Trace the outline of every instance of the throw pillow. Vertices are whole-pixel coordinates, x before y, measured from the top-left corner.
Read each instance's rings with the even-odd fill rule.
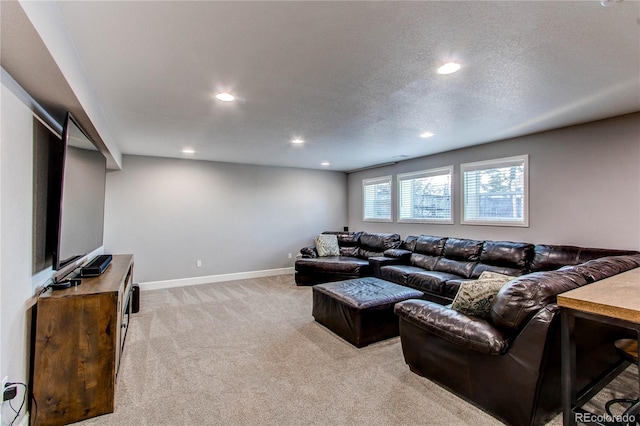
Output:
[[[466,315],[482,317],[488,317],[490,310],[492,301],[504,285],[514,277],[508,277],[508,279],[502,278],[487,278],[464,282],[461,285],[451,306],[451,308]]]
[[[338,244],[337,236],[332,234],[321,234],[317,236],[315,241],[316,245],[316,249],[319,257],[334,256],[339,256],[340,252]]]
[[[511,280],[515,278],[514,276],[507,275],[495,272],[489,271],[483,271],[479,277],[479,279],[502,279],[506,281],[504,282]]]

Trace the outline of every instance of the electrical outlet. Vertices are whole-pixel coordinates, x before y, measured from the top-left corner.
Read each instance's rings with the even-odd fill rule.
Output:
[[[202,267],[202,262],[201,260],[197,260],[196,262],[196,266],[198,267]]]
[[[16,385],[11,385],[7,388],[4,388],[2,402],[13,400],[16,397],[17,393]]]
[[[292,257],[292,253],[288,253],[288,258],[291,259]]]

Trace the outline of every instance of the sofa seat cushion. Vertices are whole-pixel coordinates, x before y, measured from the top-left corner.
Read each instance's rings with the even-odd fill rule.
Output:
[[[394,309],[396,314],[402,319],[432,334],[457,345],[486,354],[499,355],[505,353],[509,347],[509,340],[502,332],[487,321],[481,318],[467,316],[448,307],[424,300],[407,300],[396,304]]]
[[[400,284],[406,284],[407,278],[410,273],[424,271],[424,269],[418,267],[407,265],[388,265],[380,268],[381,276],[382,279]]]
[[[296,260],[295,265],[295,270],[304,273],[325,273],[346,274],[360,276],[368,274],[369,270],[369,261],[362,259],[353,257],[335,256],[329,256],[309,259],[303,258]]]
[[[458,292],[462,284],[466,282],[475,281],[471,279],[464,279],[460,278],[458,279],[451,279],[446,281],[443,286],[443,295],[448,298],[454,299]]]
[[[444,272],[434,271],[428,271],[422,270],[409,273],[406,280],[406,285],[407,285],[425,292],[438,295],[444,295],[444,285],[449,280],[462,278],[460,276]]]

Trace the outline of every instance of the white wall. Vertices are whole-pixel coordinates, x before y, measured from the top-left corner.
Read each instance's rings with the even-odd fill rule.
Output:
[[[107,172],[104,248],[106,253],[133,253],[135,261],[135,280],[141,282],[158,281],[292,267],[299,248],[312,243],[316,233],[330,229],[342,229],[347,219],[346,177],[345,173],[273,167],[125,155],[122,171]],[[195,266],[197,259],[202,261],[202,267]]]
[[[640,250],[640,112],[610,119],[454,151],[402,162],[395,165],[348,174],[349,226],[351,230],[364,230],[374,232],[397,232],[403,237],[422,234],[468,238],[518,241]],[[460,225],[460,163],[501,158],[529,153],[530,181],[530,224],[529,228]],[[394,175],[394,209],[395,211],[396,174],[440,167],[454,164],[454,225],[448,225],[363,222],[362,217],[362,179],[388,175]]]
[[[2,297],[0,301],[0,377],[8,376],[9,381],[28,383],[30,319],[30,302],[34,292],[32,285],[32,167],[32,124],[33,116],[31,110],[8,89],[3,75],[0,97],[1,134],[0,139],[0,236],[0,293]],[[11,420],[13,416],[11,410],[3,403],[2,418]]]

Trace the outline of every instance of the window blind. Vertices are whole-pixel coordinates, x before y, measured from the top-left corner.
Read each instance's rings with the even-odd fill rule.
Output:
[[[448,167],[398,175],[398,222],[420,222],[453,223],[452,212],[452,174],[453,166]]]
[[[392,176],[385,176],[377,178],[363,180],[363,220],[376,221],[392,221],[391,204],[391,186]]]
[[[463,211],[462,224],[471,224],[528,226],[528,155],[466,164],[460,165],[463,182]]]

